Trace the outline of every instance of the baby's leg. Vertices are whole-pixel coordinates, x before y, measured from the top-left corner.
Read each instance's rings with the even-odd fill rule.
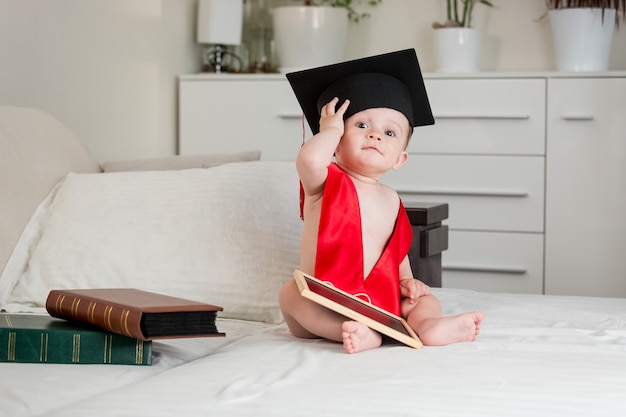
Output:
[[[324,338],[339,342],[343,342],[342,329],[342,324],[346,318],[318,304],[303,297],[300,293],[294,280],[293,279],[286,282],[281,289],[279,296],[279,301],[280,307],[286,322],[292,334],[297,337],[304,338]]]
[[[343,332],[343,345],[346,352],[350,354],[380,347],[382,343],[382,338],[380,334],[362,323],[354,321],[347,321],[342,324]]]
[[[480,326],[484,313],[476,311],[455,316],[443,317],[440,304],[437,298],[432,294],[418,298],[416,303],[412,305],[407,303],[403,304],[403,309],[409,310],[407,316],[407,320],[410,325],[418,335],[420,339],[425,345],[436,346],[440,346],[460,342],[474,341],[477,337],[480,331]]]
[[[381,335],[360,323],[346,320],[344,316],[340,315],[301,296],[294,280],[289,280],[281,289],[279,297],[280,307],[286,322],[292,334],[297,337],[304,338],[323,338],[343,343],[347,353],[355,353],[380,346],[382,342]]]

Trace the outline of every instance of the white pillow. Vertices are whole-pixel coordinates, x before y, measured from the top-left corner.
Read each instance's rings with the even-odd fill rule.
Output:
[[[208,169],[104,173],[96,174],[70,174],[39,210],[39,216],[34,216],[13,255],[23,259],[10,259],[11,268],[7,268],[1,279],[5,288],[17,281],[8,299],[0,298],[0,302],[16,303],[43,306],[49,291],[54,288],[133,287],[215,304],[225,308],[219,317],[280,323],[283,319],[278,306],[278,293],[282,283],[289,279],[299,263],[301,224],[298,205],[298,179],[293,162],[275,162],[259,161],[227,164]]]
[[[232,162],[255,161],[260,161],[261,151],[256,150],[229,154],[211,154],[189,155],[178,155],[163,157],[135,159],[133,160],[120,160],[104,162],[102,165],[104,172],[131,171],[164,170],[175,170],[195,168],[208,168]]]

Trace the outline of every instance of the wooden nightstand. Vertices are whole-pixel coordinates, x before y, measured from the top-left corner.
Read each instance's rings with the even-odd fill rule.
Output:
[[[442,252],[448,248],[448,225],[442,225],[442,221],[448,218],[448,203],[424,203],[406,202],[405,208],[413,229],[413,242],[408,254],[414,276],[431,287],[442,287]]]

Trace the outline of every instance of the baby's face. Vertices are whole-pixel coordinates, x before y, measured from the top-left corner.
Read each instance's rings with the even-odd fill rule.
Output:
[[[345,121],[344,133],[336,152],[337,160],[348,164],[359,163],[363,165],[370,165],[384,171],[397,168],[398,163],[402,164],[406,158],[405,150],[410,133],[410,126],[406,117],[398,111],[386,108],[373,108],[356,113]]]
[[[405,147],[410,135],[410,126],[406,117],[398,111],[387,108],[371,108],[356,113],[346,120],[345,125],[346,130],[352,128],[358,130],[378,130],[378,132],[388,138],[398,138]]]

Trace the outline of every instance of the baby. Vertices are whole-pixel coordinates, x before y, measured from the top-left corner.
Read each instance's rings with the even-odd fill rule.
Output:
[[[427,285],[414,278],[407,254],[412,241],[412,229],[400,198],[394,190],[379,182],[388,170],[400,168],[408,159],[406,149],[414,127],[434,123],[414,50],[404,50],[287,75],[315,135],[305,143],[298,154],[296,164],[304,195],[302,210],[304,224],[301,248],[301,270],[392,313],[404,317],[425,345],[441,345],[475,340],[479,333],[483,312],[472,312],[456,316],[444,317],[438,300]],[[282,288],[279,297],[282,312],[292,335],[303,338],[324,338],[343,343],[346,353],[355,353],[382,345],[382,335],[361,323],[352,321],[301,296],[294,281],[290,280]]]

